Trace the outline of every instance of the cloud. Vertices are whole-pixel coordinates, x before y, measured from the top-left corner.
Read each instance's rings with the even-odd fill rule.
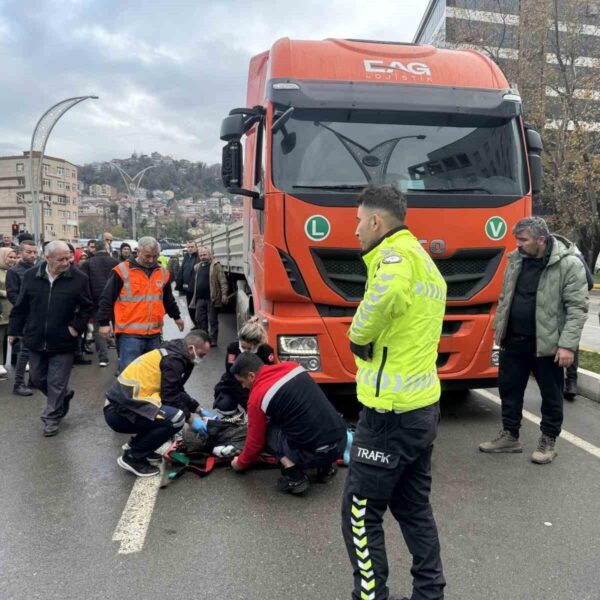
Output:
[[[100,51],[110,60],[115,61],[132,60],[147,64],[151,64],[167,60],[177,63],[183,63],[183,58],[178,53],[161,45],[155,45],[133,37],[128,33],[111,32],[99,25],[83,26],[76,29],[73,33],[74,37],[86,43],[96,44]]]
[[[28,149],[31,133],[39,116],[54,103],[71,96],[97,94],[101,99],[86,101],[68,112],[58,123],[50,139],[47,151],[78,164],[127,156],[134,150],[147,153],[154,151],[209,163],[220,162],[219,123],[231,108],[245,104],[248,63],[252,56],[269,48],[280,36],[295,39],[321,39],[332,37],[410,41],[428,0],[414,0],[409,4],[395,0],[372,0],[369,4],[355,0],[305,1],[277,0],[215,0],[208,2],[181,0],[141,4],[133,0],[5,0],[0,5],[0,53],[2,57],[4,94],[0,95],[0,153]]]

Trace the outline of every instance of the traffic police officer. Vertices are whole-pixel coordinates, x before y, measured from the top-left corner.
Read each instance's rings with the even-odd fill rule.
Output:
[[[388,567],[382,524],[383,516],[388,507],[399,524],[407,546],[412,555],[413,600],[438,600],[444,597],[445,580],[443,575],[438,534],[429,499],[431,484],[431,455],[439,419],[440,384],[436,370],[437,350],[445,310],[446,284],[432,260],[405,225],[406,199],[394,186],[373,186],[364,190],[359,198],[357,235],[363,249],[363,258],[368,270],[366,293],[352,321],[349,335],[358,370],[356,378],[358,399],[363,405],[354,439],[342,507],[342,528],[354,575],[354,589],[352,597],[356,600],[388,600]]]

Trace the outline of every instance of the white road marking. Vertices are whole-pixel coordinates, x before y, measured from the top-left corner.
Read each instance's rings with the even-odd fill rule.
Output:
[[[129,554],[141,551],[143,547],[153,511],[161,480],[161,475],[152,477],[136,478],[128,500],[111,540],[120,542],[119,554]]]
[[[600,458],[600,448],[599,448],[577,436],[563,429],[561,432],[560,437],[597,458]],[[472,390],[479,395],[484,397],[498,405],[501,405],[501,400],[499,397],[485,389]],[[524,409],[522,412],[524,418],[539,426],[541,419],[534,414]]]
[[[113,534],[112,540],[121,542],[118,554],[131,554],[142,550],[152,515],[156,499],[164,473],[164,460],[160,467],[161,471],[160,475],[146,478],[137,478],[134,484],[120,520]],[[170,439],[155,451],[162,455],[168,450],[171,445]]]

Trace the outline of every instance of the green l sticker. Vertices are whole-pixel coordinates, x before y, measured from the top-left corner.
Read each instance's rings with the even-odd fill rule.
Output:
[[[506,234],[508,229],[505,220],[501,217],[495,216],[490,218],[487,222],[485,226],[485,232],[488,237],[492,240],[497,241],[501,240]]]
[[[305,224],[305,232],[308,238],[313,241],[321,241],[326,239],[329,235],[331,231],[330,221],[322,215],[314,215],[307,220]]]

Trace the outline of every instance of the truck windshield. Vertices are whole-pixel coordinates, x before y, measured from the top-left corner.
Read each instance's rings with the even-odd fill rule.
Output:
[[[358,190],[369,184],[395,184],[403,191],[413,194],[445,194],[523,196],[527,189],[525,164],[517,119],[470,115],[356,110],[318,110],[297,108],[283,128],[273,135],[272,152],[273,182],[281,190],[293,193],[322,190],[337,191]]]

